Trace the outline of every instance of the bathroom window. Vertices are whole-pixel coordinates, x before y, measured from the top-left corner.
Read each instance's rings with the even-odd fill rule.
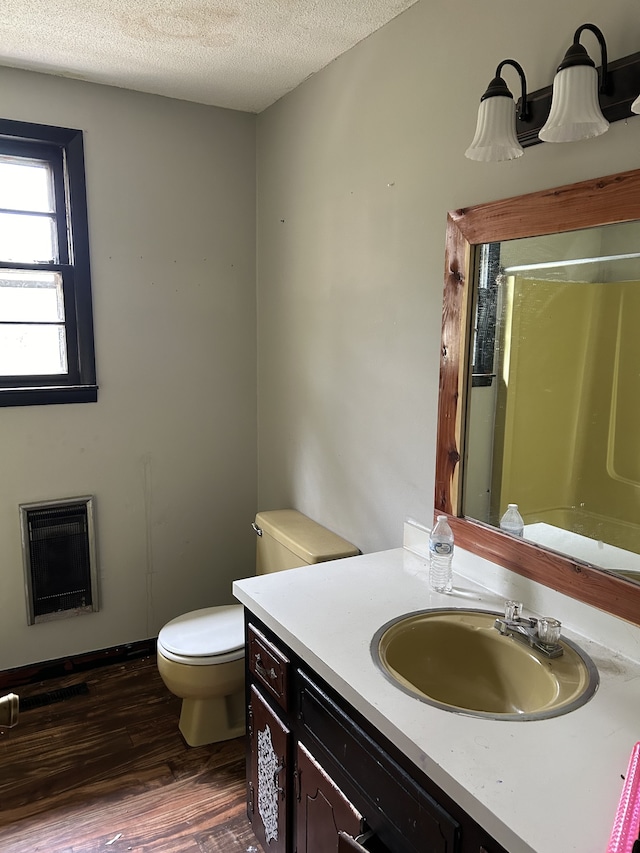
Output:
[[[10,406],[73,402],[94,402],[97,398],[95,372],[84,161],[81,131],[4,120],[0,120],[0,406]]]
[[[490,386],[495,376],[494,360],[497,308],[498,283],[501,271],[500,264],[500,243],[482,244],[479,248],[478,281],[477,297],[472,334],[472,386]]]

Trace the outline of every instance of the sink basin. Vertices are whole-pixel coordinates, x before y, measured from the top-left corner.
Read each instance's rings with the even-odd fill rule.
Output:
[[[402,690],[429,704],[457,713],[496,719],[518,721],[543,719],[568,713],[586,703],[596,691],[599,681],[597,670],[590,658],[571,641],[562,638],[563,655],[552,659],[546,658],[519,640],[499,633],[494,627],[495,618],[501,614],[488,611],[453,609],[425,610],[403,616],[383,626],[373,638],[371,649],[374,660],[388,679]]]

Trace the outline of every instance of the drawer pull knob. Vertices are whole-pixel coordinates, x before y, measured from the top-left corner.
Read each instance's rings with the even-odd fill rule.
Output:
[[[282,800],[286,799],[285,798],[286,792],[285,788],[278,785],[278,777],[284,769],[284,761],[273,771],[273,777],[274,787],[277,792]]]
[[[368,831],[360,835],[355,838],[351,835],[341,830],[338,833],[338,851],[344,851],[344,853],[348,851],[363,851],[363,853],[367,853],[367,847],[365,846],[369,840],[373,838],[373,831]]]
[[[272,666],[270,670],[266,669],[262,663],[261,657],[259,653],[255,653],[255,669],[258,675],[259,675],[264,679],[274,682],[277,680],[277,674]]]

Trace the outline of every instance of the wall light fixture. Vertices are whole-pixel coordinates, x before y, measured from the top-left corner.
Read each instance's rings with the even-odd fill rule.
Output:
[[[640,112],[640,51],[611,63],[607,62],[607,48],[603,34],[595,25],[586,23],[576,30],[573,41],[557,71],[554,83],[527,96],[524,71],[515,60],[505,60],[498,66],[495,76],[481,99],[475,136],[465,155],[472,160],[493,161],[513,159],[522,155],[524,148],[543,142],[559,142],[576,141],[598,136],[605,132],[611,123]],[[516,68],[522,80],[522,95],[516,105],[501,75],[502,68],[508,64]],[[579,42],[584,31],[591,31],[600,43],[601,65],[598,69],[586,50]]]
[[[471,144],[465,153],[469,159],[481,161],[496,161],[512,159],[522,156],[524,150],[517,138],[516,129],[516,117],[521,120],[527,119],[526,77],[522,68],[515,60],[505,59],[497,67],[495,75],[481,99],[478,115],[476,132]],[[519,102],[520,106],[517,111],[513,96],[501,75],[504,65],[512,65],[517,71],[521,80],[522,95]]]
[[[554,79],[551,109],[545,124],[539,132],[539,139],[546,142],[571,142],[598,136],[608,131],[609,123],[602,113],[599,103],[599,95],[608,92],[608,69],[606,43],[602,33],[595,25],[583,24],[575,33],[573,43],[567,51]],[[594,62],[579,41],[580,35],[584,30],[589,30],[595,34],[600,44],[602,60],[601,70],[599,75]]]

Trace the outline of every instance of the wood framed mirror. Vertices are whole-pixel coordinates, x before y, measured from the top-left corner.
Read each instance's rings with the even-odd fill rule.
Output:
[[[496,526],[465,516],[463,509],[464,467],[467,456],[468,403],[471,384],[472,313],[475,309],[475,287],[479,248],[483,245],[563,233],[640,220],[640,169],[453,211],[448,214],[447,225],[438,419],[435,496],[435,512],[447,514],[456,539],[461,547],[544,585],[636,624],[640,624],[640,584],[606,570],[596,564],[502,532]],[[632,441],[640,449],[639,433]]]

